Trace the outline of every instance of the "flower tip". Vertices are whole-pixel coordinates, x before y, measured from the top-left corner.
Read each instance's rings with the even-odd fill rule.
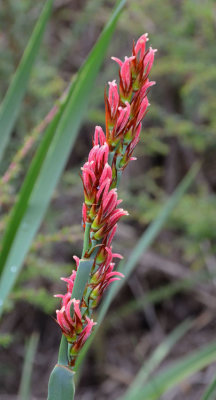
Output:
[[[123,64],[123,63],[119,58],[115,57],[111,57],[112,60],[116,62],[120,65],[120,68]]]
[[[116,80],[112,80],[114,81],[110,81],[108,82],[109,86],[117,86]]]

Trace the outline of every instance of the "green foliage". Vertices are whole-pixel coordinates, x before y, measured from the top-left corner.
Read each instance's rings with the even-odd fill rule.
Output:
[[[191,0],[175,2],[168,0],[136,0],[127,4],[127,9],[119,22],[119,28],[109,54],[122,57],[127,53],[129,43],[145,31],[149,31],[150,43],[159,49],[151,78],[158,82],[150,95],[151,108],[145,119],[141,141],[136,151],[137,167],[132,167],[120,188],[125,207],[130,213],[128,220],[138,235],[151,225],[161,209],[161,205],[175,189],[185,173],[197,158],[202,161],[202,167],[189,193],[184,194],[165,223],[165,230],[171,240],[164,240],[163,233],[155,243],[154,250],[171,258],[180,254],[180,261],[186,264],[189,269],[202,271],[186,279],[178,280],[166,285],[160,283],[159,288],[118,307],[110,317],[110,324],[121,316],[129,316],[149,304],[161,304],[175,294],[187,292],[187,297],[199,283],[214,281],[214,277],[202,270],[208,266],[207,258],[215,255],[215,176],[216,122],[215,105],[216,73],[214,0]],[[59,277],[70,275],[72,254],[80,254],[81,229],[70,229],[72,224],[81,223],[72,212],[75,206],[71,198],[81,197],[81,186],[78,174],[81,163],[88,151],[93,127],[86,124],[77,143],[76,152],[70,160],[61,182],[54,194],[54,199],[44,219],[40,234],[32,244],[28,232],[22,236],[22,258],[30,250],[13,292],[8,299],[5,310],[12,319],[23,301],[45,313],[53,313],[56,303],[53,294],[61,291]],[[8,167],[8,161],[20,145],[25,135],[42,119],[65,88],[72,70],[72,79],[109,14],[108,3],[101,0],[79,2],[77,11],[67,2],[55,2],[53,15],[41,48],[31,72],[27,94],[20,105],[21,111],[13,131],[13,140],[9,143],[5,158],[2,163],[2,171]],[[2,58],[0,66],[1,77],[0,92],[2,99],[19,62],[44,1],[31,2],[24,0],[2,0],[0,12],[1,21],[0,36]],[[17,199],[17,193],[35,150],[35,145],[21,164],[17,178],[1,187],[0,193],[1,209],[0,235],[1,239],[9,220],[8,212]],[[94,124],[104,125],[103,91],[105,82],[114,78],[116,69],[113,63],[107,62],[93,90],[89,112],[85,112],[84,118]],[[156,376],[160,394],[170,386],[177,385],[177,378],[171,375],[172,367],[163,381]],[[9,349],[15,346],[14,335],[2,333],[0,337],[0,345]],[[113,298],[109,294],[99,317],[99,326]],[[205,394],[205,400],[213,398],[214,381]],[[38,200],[45,191],[47,181],[38,194]],[[67,209],[65,220],[59,216]],[[120,287],[116,284],[113,290],[115,295]],[[191,373],[191,369],[186,369],[185,377]],[[153,387],[147,386],[153,397]],[[71,221],[66,220],[71,213]],[[125,264],[130,266],[131,259]],[[213,360],[208,359],[205,365]]]
[[[27,344],[26,349],[24,362],[23,367],[22,374],[19,391],[19,395],[20,399],[25,400],[30,400],[31,386],[31,380],[32,376],[34,359],[35,357],[38,344],[39,337],[37,333],[33,333],[30,338]]]
[[[152,373],[160,364],[163,360],[169,353],[174,346],[188,331],[192,325],[190,321],[185,321],[172,332],[155,350],[150,358],[146,361],[144,363],[125,395],[123,396],[122,400],[132,400],[138,398],[141,390],[146,381]]]
[[[0,124],[1,128],[0,135],[1,142],[0,155],[1,160],[4,151],[8,143],[20,106],[22,100],[25,92],[28,81],[29,76],[35,60],[35,58],[39,49],[41,40],[52,8],[53,0],[48,0],[45,4],[43,11],[39,20],[32,35],[19,66],[17,69],[10,86],[4,99],[1,105],[0,114]]]
[[[193,374],[216,360],[216,342],[209,344],[193,353],[185,357],[168,367],[160,373],[151,379],[137,395],[136,400],[158,400],[163,394],[168,392],[172,388],[184,380],[188,378]]]
[[[95,80],[99,67],[103,60],[104,55],[115,26],[122,4],[114,13],[112,18],[105,28],[100,38],[72,84],[64,101],[60,106],[59,110],[46,130],[43,140],[40,145],[30,167],[24,182],[17,202],[12,211],[10,221],[7,226],[7,229],[2,242],[2,249],[0,257],[1,273],[1,279],[0,283],[1,291],[1,301],[2,307],[19,273],[26,254],[37,231],[50,201],[52,194],[65,165],[76,138],[84,114],[87,107],[87,102]]]
[[[204,396],[203,394],[202,400],[214,400],[216,391],[216,378],[214,378],[210,385],[209,385],[205,391]]]

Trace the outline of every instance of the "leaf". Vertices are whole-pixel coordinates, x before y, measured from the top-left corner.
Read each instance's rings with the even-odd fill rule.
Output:
[[[30,400],[30,388],[32,375],[33,365],[34,360],[37,348],[39,338],[38,334],[34,333],[31,336],[27,345],[24,362],[22,373],[20,386],[19,391],[19,398],[23,400]]]
[[[72,294],[72,298],[74,298],[81,301],[82,299],[85,287],[88,281],[89,276],[91,269],[93,265],[94,259],[81,259],[79,263],[79,267],[77,271],[73,289]]]
[[[48,390],[48,396],[47,400],[71,400],[74,398],[75,390],[74,382],[73,377],[74,373],[71,369],[64,365],[61,365],[57,364],[54,368],[50,376]]]
[[[203,396],[202,399],[203,400],[215,400],[216,394],[216,378],[214,378],[210,385],[209,385],[205,391]]]
[[[76,362],[76,370],[79,370],[81,364],[105,316],[108,310],[110,305],[121,288],[125,283],[136,266],[143,254],[152,243],[159,233],[173,210],[193,181],[197,173],[199,168],[199,164],[194,164],[191,169],[179,185],[173,194],[168,200],[162,209],[155,221],[151,223],[147,229],[143,234],[131,254],[127,263],[121,262],[118,270],[124,273],[125,278],[120,281],[114,282],[111,287],[108,291],[107,295],[101,306],[98,319],[97,324],[93,332],[81,351]]]
[[[14,126],[19,110],[22,100],[26,90],[32,68],[34,64],[36,56],[40,47],[41,42],[45,29],[47,23],[50,16],[53,3],[54,0],[48,0],[45,4],[39,19],[35,27],[24,53],[20,63],[17,69],[6,94],[0,108],[0,160],[9,141],[10,135]]]
[[[47,129],[41,143],[30,167],[21,190],[18,200],[13,209],[9,223],[3,239],[2,250],[0,257],[0,270],[2,274],[0,284],[1,297],[0,302],[3,305],[18,275],[27,252],[44,216],[50,201],[53,192],[63,170],[75,141],[82,119],[85,114],[89,97],[92,90],[97,73],[102,62],[112,34],[121,11],[125,3],[125,0],[121,0],[118,4],[87,60],[81,68],[70,89],[67,97],[65,101],[60,107],[59,111]]]
[[[157,375],[148,382],[144,387],[137,395],[136,400],[156,400],[160,399],[162,395],[182,382],[198,371],[215,361],[216,361],[216,341],[210,344],[197,350],[188,356],[184,357],[179,361],[173,364]]]
[[[143,384],[149,377],[152,372],[157,368],[170,352],[173,347],[188,331],[192,325],[191,321],[186,321],[179,325],[162,343],[158,346],[149,359],[143,365],[126,393],[120,400],[131,400],[136,399],[139,393],[143,386]]]

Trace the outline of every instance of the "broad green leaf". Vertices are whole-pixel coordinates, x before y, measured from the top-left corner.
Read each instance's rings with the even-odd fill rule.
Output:
[[[197,350],[188,356],[184,357],[179,361],[173,364],[160,373],[154,377],[137,393],[136,400],[156,400],[160,399],[163,394],[167,392],[171,389],[175,387],[198,371],[212,363],[216,361],[216,341],[210,344]]]
[[[207,388],[205,391],[204,396],[203,394],[202,400],[215,400],[216,396],[216,378],[214,378],[214,379],[211,383]]]
[[[37,348],[39,338],[38,334],[34,333],[31,336],[27,345],[24,362],[22,373],[20,386],[19,393],[19,398],[23,400],[30,400],[30,390],[31,382],[33,367],[34,360]]]
[[[179,185],[171,197],[168,199],[155,221],[151,223],[147,229],[143,234],[134,249],[126,263],[122,262],[118,270],[124,273],[125,278],[120,281],[114,282],[109,290],[105,299],[100,309],[99,315],[96,327],[94,331],[89,339],[84,346],[79,355],[76,364],[76,369],[78,370],[91,344],[98,329],[103,321],[106,314],[110,306],[110,305],[122,286],[123,286],[136,266],[143,254],[152,243],[159,233],[173,210],[193,181],[199,169],[199,165],[195,164],[191,169],[186,176]]]
[[[73,400],[75,392],[74,379],[73,380],[74,373],[70,368],[64,365],[61,365],[57,364],[54,368],[50,376],[49,381],[48,392],[48,396],[47,400]]]
[[[0,107],[0,160],[9,141],[10,135],[17,117],[22,100],[26,90],[32,68],[34,64],[36,56],[40,47],[41,42],[47,22],[49,18],[54,0],[47,0],[45,4],[40,17],[37,23],[26,48],[20,63],[15,73],[4,99]]]
[[[71,87],[65,101],[60,107],[59,111],[46,131],[41,143],[30,167],[21,190],[18,200],[12,211],[11,217],[3,239],[2,250],[0,257],[0,269],[1,273],[0,290],[1,294],[0,303],[3,305],[19,273],[27,252],[44,216],[54,190],[63,170],[75,141],[82,120],[87,108],[88,100],[93,89],[94,82],[103,59],[120,13],[125,3],[125,0],[121,0],[118,4],[97,42],[83,66],[80,70]]]
[[[173,347],[188,331],[191,328],[192,324],[190,321],[186,321],[181,324],[161,343],[156,349],[151,356],[143,365],[126,393],[120,400],[132,400],[136,399],[138,395],[140,390],[142,389],[143,385],[155,369],[157,368],[170,352]]]

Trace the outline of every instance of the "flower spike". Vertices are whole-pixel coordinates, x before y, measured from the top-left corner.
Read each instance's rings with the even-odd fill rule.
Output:
[[[81,169],[81,176],[84,192],[84,200],[82,210],[82,222],[85,233],[84,247],[82,257],[85,261],[91,259],[92,267],[81,300],[75,299],[72,295],[76,277],[82,264],[80,259],[74,255],[76,267],[68,278],[60,278],[67,284],[67,291],[65,295],[59,294],[55,296],[61,299],[61,308],[56,311],[56,319],[69,344],[69,365],[74,366],[77,355],[94,328],[96,324],[91,317],[94,309],[98,304],[106,288],[113,282],[123,278],[123,274],[115,270],[115,264],[113,260],[117,258],[122,259],[121,255],[112,251],[112,242],[116,232],[119,219],[129,214],[122,208],[118,208],[121,201],[118,197],[118,192],[117,188],[121,174],[129,162],[136,159],[132,156],[135,148],[140,139],[142,120],[146,114],[149,106],[148,95],[149,89],[156,83],[148,79],[154,60],[156,50],[146,47],[148,40],[148,36],[145,32],[133,45],[132,54],[122,61],[118,58],[112,57],[119,67],[119,84],[114,80],[108,82],[108,86],[105,90],[105,110],[106,132],[98,125],[95,129],[92,148],[89,153],[88,159]]]

